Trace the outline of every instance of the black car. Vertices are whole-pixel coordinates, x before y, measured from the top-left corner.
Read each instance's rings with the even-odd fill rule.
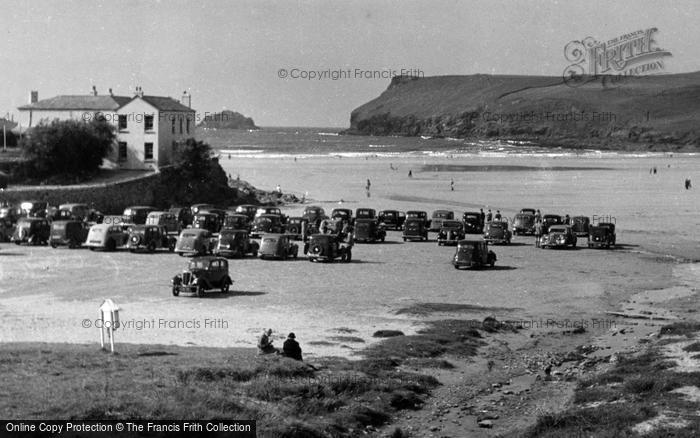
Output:
[[[331,211],[330,219],[338,219],[352,223],[353,221],[353,212],[351,209],[343,208],[336,208]]]
[[[448,245],[456,245],[458,241],[465,238],[464,226],[461,221],[453,220],[446,220],[442,222],[442,226],[438,232],[437,241],[439,246]]]
[[[547,234],[550,226],[555,225],[564,225],[564,221],[562,215],[551,214],[547,214],[542,217],[542,234]]]
[[[376,219],[362,219],[358,218],[355,220],[354,231],[354,242],[384,242],[386,237],[386,232]]]
[[[456,251],[453,257],[452,263],[455,269],[466,268],[479,268],[487,266],[494,267],[497,259],[496,254],[488,248],[488,242],[481,240],[459,240]]]
[[[172,295],[177,296],[182,292],[187,292],[194,293],[199,297],[203,296],[205,292],[214,289],[223,293],[227,293],[233,282],[229,275],[228,266],[228,262],[224,257],[204,256],[192,259],[189,263],[187,268],[181,273],[177,275],[171,280],[172,288]]]
[[[255,218],[252,224],[251,231],[251,237],[256,238],[266,233],[278,233],[280,234],[284,232],[284,226],[279,215],[271,214],[264,214]]]
[[[243,257],[248,254],[250,254],[254,257],[258,256],[259,244],[251,239],[247,230],[242,230],[222,229],[219,235],[214,252],[218,256],[227,257]]]
[[[379,222],[383,224],[386,229],[398,230],[398,231],[402,230],[406,219],[406,215],[404,212],[396,210],[384,210],[379,212],[378,217]]]
[[[317,234],[310,236],[306,253],[310,262],[332,262],[338,259],[344,262],[350,262],[352,258],[352,245],[344,244],[336,235],[328,234]]]
[[[47,245],[50,237],[50,226],[48,220],[44,218],[32,217],[23,217],[18,220],[11,241],[18,245],[22,243],[28,243],[32,245]]]
[[[585,216],[574,216],[571,220],[571,224],[572,230],[577,237],[587,237],[589,233],[590,222],[590,218]]]
[[[616,243],[616,239],[615,224],[604,222],[596,225],[590,225],[588,231],[588,248],[607,248],[614,247]]]
[[[462,220],[464,224],[465,232],[467,234],[479,234],[483,233],[483,225],[480,212],[465,212],[462,216]]]
[[[377,214],[375,209],[367,208],[360,208],[356,209],[355,214],[356,219],[375,219],[377,218]]]
[[[126,246],[131,252],[135,252],[141,249],[145,249],[149,252],[154,252],[158,249],[166,249],[171,252],[175,250],[176,239],[168,234],[167,230],[164,226],[152,225],[136,225],[128,228],[128,237]]]
[[[427,223],[424,219],[416,218],[407,218],[404,224],[403,236],[403,241],[412,240],[428,240],[428,227]]]
[[[49,243],[52,248],[56,248],[63,245],[67,246],[72,249],[79,247],[86,241],[89,229],[86,222],[79,220],[56,220],[51,223],[51,230]]]

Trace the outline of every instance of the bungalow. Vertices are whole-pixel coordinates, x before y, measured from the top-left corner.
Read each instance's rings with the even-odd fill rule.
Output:
[[[111,88],[108,95],[98,95],[94,86],[93,93],[89,95],[64,95],[38,101],[38,92],[32,91],[30,95],[30,103],[18,108],[20,112],[20,126],[30,129],[43,121],[60,120],[81,120],[88,121],[101,116],[113,124],[117,130],[117,143],[108,159],[114,163],[116,167],[124,169],[154,169],[171,164],[175,147],[178,142],[194,136],[195,118],[195,111],[190,108],[191,96],[185,92],[181,102],[169,97],[153,96],[145,95],[139,86],[134,97],[112,95]]]

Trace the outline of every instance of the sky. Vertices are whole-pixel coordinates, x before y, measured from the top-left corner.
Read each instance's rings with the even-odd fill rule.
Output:
[[[603,41],[641,29],[656,27],[656,45],[672,53],[663,63],[667,73],[700,71],[700,1],[529,1],[525,0],[443,1],[320,0],[316,1],[134,1],[72,1],[0,0],[3,12],[0,18],[0,115],[18,113],[17,107],[27,103],[30,90],[38,90],[40,99],[63,94],[89,94],[93,85],[103,95],[112,87],[114,94],[131,96],[139,85],[145,94],[178,97],[186,90],[192,95],[192,105],[201,116],[227,108],[253,118],[259,126],[349,127],[351,110],[381,94],[388,87],[391,75],[404,71],[423,76],[462,75],[481,73],[561,76],[568,63],[564,57],[566,43],[591,36]]]

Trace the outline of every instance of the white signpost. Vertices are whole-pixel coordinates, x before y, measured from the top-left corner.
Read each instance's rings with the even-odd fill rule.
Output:
[[[101,348],[105,350],[105,332],[109,340],[111,353],[114,353],[114,333],[119,325],[119,312],[120,308],[110,299],[106,299],[100,307],[101,333]]]

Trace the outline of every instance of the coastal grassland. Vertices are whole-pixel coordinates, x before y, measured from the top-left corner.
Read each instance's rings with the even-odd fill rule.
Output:
[[[592,436],[600,437],[633,436],[659,437],[663,436],[694,437],[700,433],[700,420],[697,415],[698,391],[700,384],[700,362],[697,357],[690,361],[669,353],[669,347],[676,346],[692,354],[685,344],[696,345],[700,329],[700,323],[681,322],[663,326],[660,331],[660,339],[639,353],[622,356],[606,370],[579,382],[570,408],[556,414],[546,414],[539,417],[536,423],[522,435],[528,437]]]
[[[434,377],[404,370],[402,366],[415,359],[425,366],[447,367],[439,356],[446,353],[466,357],[474,354],[483,341],[474,321],[434,321],[416,335],[394,337],[368,347],[359,361],[333,357],[315,360],[313,366],[276,355],[258,355],[254,349],[224,349],[154,345],[119,344],[114,355],[101,350],[95,345],[32,343],[0,345],[0,414],[3,418],[116,419],[253,419],[257,421],[259,436],[310,437],[360,435],[369,429],[389,423],[396,411],[421,408],[431,390],[440,384]]]

